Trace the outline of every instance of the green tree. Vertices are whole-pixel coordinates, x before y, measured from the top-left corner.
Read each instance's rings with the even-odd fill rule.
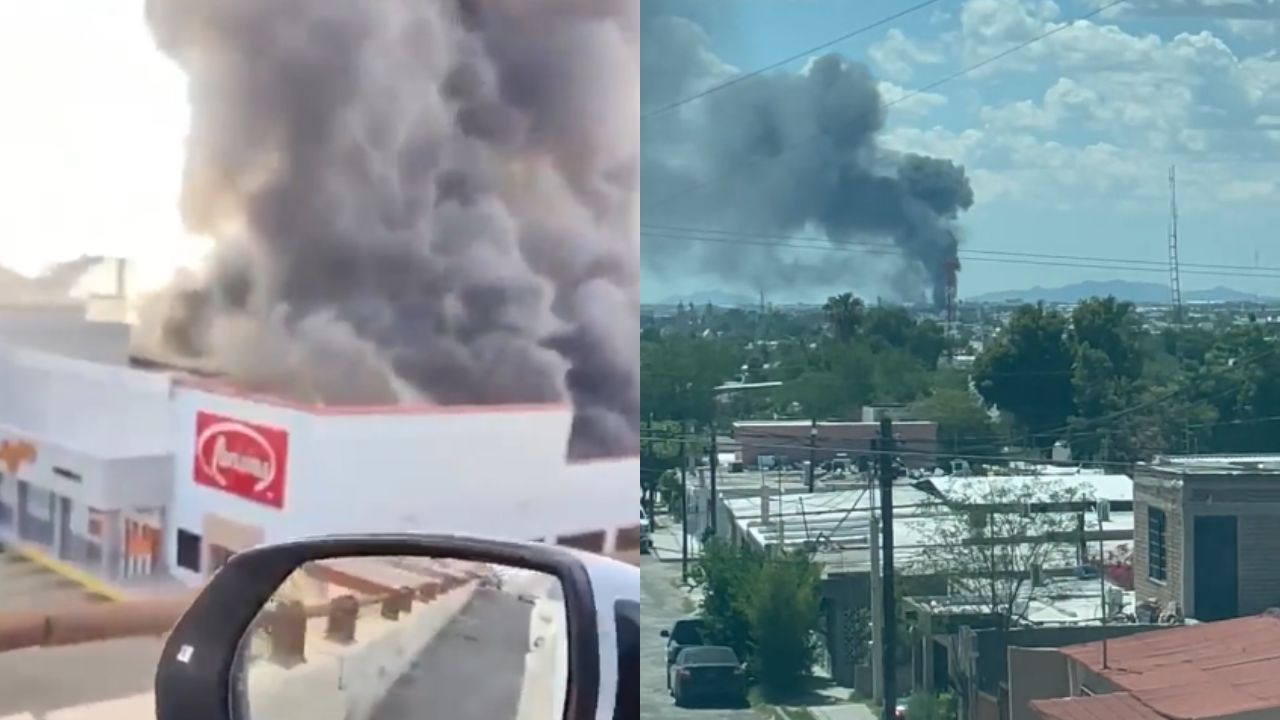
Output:
[[[771,557],[758,567],[752,582],[747,612],[755,647],[751,662],[755,675],[771,697],[784,697],[800,690],[804,681],[810,674],[816,658],[817,647],[815,634],[819,627],[821,568],[802,552],[785,552]]]
[[[866,312],[864,302],[850,293],[843,293],[839,295],[829,297],[824,304],[823,309],[827,324],[834,338],[839,342],[848,342],[858,335]]]
[[[730,647],[742,658],[750,658],[755,646],[749,614],[754,578],[762,563],[761,555],[746,546],[734,545],[716,537],[710,537],[704,545],[697,564],[692,568],[691,581],[702,590],[700,613],[706,622],[709,637],[713,642]]]
[[[940,452],[944,455],[994,455],[1000,450],[996,438],[996,427],[988,412],[968,390],[947,388],[935,389],[931,395],[915,402],[911,407],[912,417],[936,422]]]
[[[922,567],[945,578],[957,594],[969,597],[975,605],[1001,618],[1006,626],[1022,618],[1026,611],[1023,590],[1035,566],[1048,567],[1048,560],[1060,558],[1055,553],[1073,553],[1074,544],[1061,540],[1061,534],[1076,530],[1076,514],[1068,512],[1024,512],[1028,504],[1080,501],[1086,498],[1084,490],[1065,476],[1026,478],[995,476],[975,479],[961,488],[953,488],[944,507],[939,508],[933,543],[922,551]]]
[[[1057,431],[1065,425],[1074,408],[1071,376],[1073,357],[1066,339],[1067,321],[1063,315],[1042,305],[1019,306],[997,338],[975,359],[973,377],[978,390],[985,401],[1012,415],[1021,430],[1028,433],[1036,447],[1049,447],[1057,438]]]
[[[957,716],[957,706],[954,696],[948,693],[943,693],[935,695],[924,692],[916,692],[909,697],[907,708],[907,717],[913,720],[954,720]]]
[[[713,417],[713,401],[712,388],[734,377],[745,361],[745,352],[741,345],[712,337],[701,337],[675,334],[652,341],[641,340],[641,416],[658,420],[692,421],[697,427],[708,427]]]
[[[1141,327],[1132,303],[1119,301],[1115,297],[1095,298],[1083,300],[1072,310],[1069,338],[1069,342],[1077,348],[1088,348],[1101,353],[1107,358],[1111,371],[1115,376],[1133,382],[1141,376],[1145,359],[1141,342]]]

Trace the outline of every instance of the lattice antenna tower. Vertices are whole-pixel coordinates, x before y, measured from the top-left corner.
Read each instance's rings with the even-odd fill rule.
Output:
[[[1171,295],[1175,324],[1181,325],[1183,320],[1183,308],[1180,283],[1180,275],[1178,253],[1178,217],[1176,187],[1176,177],[1175,166],[1170,166],[1168,176],[1170,199],[1170,208],[1168,238],[1170,285]]]

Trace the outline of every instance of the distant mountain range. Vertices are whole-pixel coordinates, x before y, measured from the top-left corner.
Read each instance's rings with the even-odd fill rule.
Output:
[[[1051,288],[1037,286],[1027,289],[991,292],[965,298],[963,302],[974,303],[1042,302],[1071,304],[1093,296],[1105,297],[1111,295],[1121,300],[1143,304],[1162,304],[1170,302],[1170,292],[1168,286],[1160,283],[1119,280],[1089,281]],[[718,307],[756,307],[760,300],[743,294],[719,290],[705,290],[666,298],[659,303],[644,303],[648,305],[672,306],[682,303],[697,306],[708,304]],[[1280,298],[1249,293],[1222,286],[1207,289],[1183,291],[1184,302],[1198,303],[1249,302],[1255,303],[1278,302]],[[820,305],[820,300],[807,304],[815,306]]]
[[[1113,296],[1120,300],[1144,304],[1169,303],[1170,291],[1168,286],[1160,283],[1119,280],[1088,281],[1052,288],[1037,286],[1029,289],[991,292],[966,298],[964,302],[1001,303],[1015,301],[1059,303],[1074,303],[1089,297]],[[1273,302],[1277,299],[1219,286],[1204,290],[1190,290],[1182,292],[1184,302]]]

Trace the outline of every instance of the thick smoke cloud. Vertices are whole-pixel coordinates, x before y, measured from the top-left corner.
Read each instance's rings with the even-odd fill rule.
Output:
[[[208,271],[180,279],[147,309],[139,337],[143,351],[210,367],[255,388],[334,405],[428,400],[447,404],[573,402],[576,410],[571,456],[596,458],[638,451],[638,360],[639,12],[636,0],[148,0],[147,15],[158,45],[188,74],[192,113],[181,208],[188,229],[218,240]]]
[[[813,59],[801,72],[779,71],[754,77],[643,121],[642,212],[646,226],[644,260],[651,268],[668,272],[689,264],[738,284],[759,287],[845,286],[888,282],[901,299],[917,300],[927,291],[934,303],[944,302],[948,267],[957,261],[956,217],[973,204],[973,193],[963,168],[947,160],[889,151],[877,142],[887,114],[877,82],[864,66],[832,53]],[[642,20],[642,108],[652,111],[738,74],[709,51],[707,25],[719,21],[714,4],[692,2],[695,14],[686,13],[686,4],[646,0]],[[698,241],[673,228],[701,228],[742,233],[745,238],[821,234],[833,245],[885,241],[890,260],[900,253],[902,265],[885,274],[886,252],[866,254],[832,251],[817,258],[766,244]],[[870,263],[879,268],[873,278],[860,271]]]

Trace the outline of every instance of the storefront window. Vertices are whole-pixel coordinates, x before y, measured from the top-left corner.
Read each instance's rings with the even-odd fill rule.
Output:
[[[25,483],[19,483],[19,500],[21,519],[19,527],[21,539],[47,547],[52,547],[55,540],[54,509],[54,496],[49,492]]]

